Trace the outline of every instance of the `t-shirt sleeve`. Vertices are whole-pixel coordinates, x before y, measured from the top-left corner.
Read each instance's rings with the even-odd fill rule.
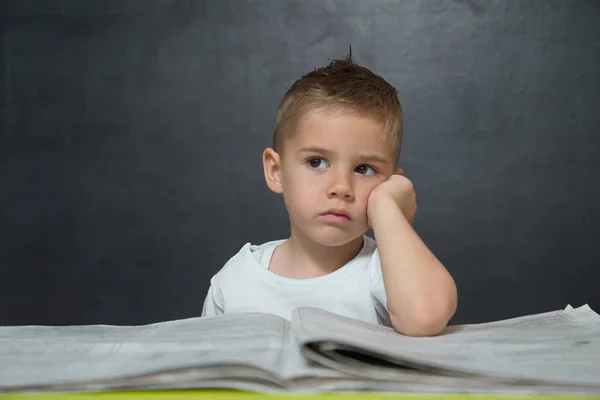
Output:
[[[222,298],[222,294],[220,289],[213,278],[204,302],[201,317],[210,317],[224,314],[224,311]]]
[[[371,284],[370,291],[377,315],[379,324],[385,326],[392,327],[388,308],[387,295],[385,289],[379,254],[378,249],[375,249],[370,261],[369,265],[371,280]]]

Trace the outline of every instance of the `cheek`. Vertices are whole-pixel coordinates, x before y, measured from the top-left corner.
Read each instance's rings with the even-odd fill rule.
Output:
[[[304,208],[319,200],[319,193],[322,191],[319,180],[312,177],[308,174],[299,171],[293,174],[290,174],[285,177],[284,191],[290,202],[294,203],[295,208]]]
[[[356,187],[356,197],[362,201],[366,202],[371,192],[380,184],[385,180],[382,179],[371,179],[365,180],[360,182]]]

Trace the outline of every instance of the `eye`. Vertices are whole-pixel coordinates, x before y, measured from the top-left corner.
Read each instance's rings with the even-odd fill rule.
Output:
[[[359,174],[367,176],[371,176],[378,172],[372,167],[368,165],[361,165],[356,168],[356,172]]]
[[[325,168],[327,167],[327,163],[325,159],[318,157],[314,157],[316,158],[311,158],[307,160],[307,163],[311,168],[316,169],[320,169]]]

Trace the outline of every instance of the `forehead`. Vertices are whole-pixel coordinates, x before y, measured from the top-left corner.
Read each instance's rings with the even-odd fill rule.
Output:
[[[363,152],[376,153],[387,159],[394,160],[392,141],[386,133],[382,124],[370,118],[346,112],[334,110],[319,109],[306,112],[298,121],[295,131],[286,141],[286,146],[291,150],[311,146],[323,147],[333,151],[359,153]]]

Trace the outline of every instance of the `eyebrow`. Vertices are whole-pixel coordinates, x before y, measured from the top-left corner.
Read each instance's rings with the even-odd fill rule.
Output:
[[[333,153],[332,151],[323,148],[315,147],[304,147],[299,150],[299,152],[304,153],[316,153],[326,155]],[[377,162],[383,164],[388,164],[387,160],[380,156],[373,154],[366,154],[364,155],[360,155],[359,158],[364,161]]]

